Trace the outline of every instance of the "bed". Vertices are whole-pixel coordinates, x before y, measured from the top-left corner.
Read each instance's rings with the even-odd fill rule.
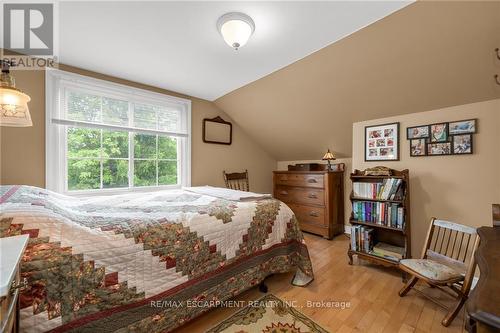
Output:
[[[20,304],[21,330],[25,332],[168,332],[262,281],[273,273],[295,272],[292,284],[304,286],[313,280],[310,258],[296,219],[291,210],[280,201],[267,197],[242,197],[230,190],[205,187],[85,198],[69,197],[36,187],[24,186],[0,186],[0,237],[29,234],[29,244],[21,262],[21,277],[27,279],[28,287],[21,293]]]

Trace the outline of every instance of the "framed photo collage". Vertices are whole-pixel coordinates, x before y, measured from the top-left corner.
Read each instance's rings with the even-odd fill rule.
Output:
[[[410,142],[410,156],[414,157],[423,156],[458,155],[469,154],[473,154],[473,135],[477,130],[477,119],[464,120],[449,122],[437,123],[428,125],[416,126],[407,128],[407,138]]]

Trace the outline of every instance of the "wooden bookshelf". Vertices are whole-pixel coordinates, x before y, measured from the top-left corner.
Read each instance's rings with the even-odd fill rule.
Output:
[[[383,175],[379,176],[371,175],[364,175],[365,171],[355,170],[350,177],[352,183],[383,183],[386,178],[401,179],[399,197],[382,199],[358,197],[352,192],[350,196],[351,205],[356,202],[385,203],[388,205],[396,205],[403,208],[403,228],[401,228],[382,223],[361,220],[357,219],[353,211],[351,211],[350,223],[352,228],[357,225],[373,229],[372,235],[373,244],[381,242],[400,247],[404,249],[403,258],[411,258],[411,235],[410,230],[411,226],[410,219],[410,203],[409,170],[400,170],[389,169],[390,175]],[[359,249],[355,251],[350,245],[348,250],[349,264],[353,265],[353,256],[358,256],[358,258],[365,259],[377,264],[389,267],[398,267],[398,261],[376,255]]]

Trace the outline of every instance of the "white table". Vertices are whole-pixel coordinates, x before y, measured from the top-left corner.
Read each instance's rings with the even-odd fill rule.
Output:
[[[19,289],[15,289],[12,293],[11,288],[14,282],[19,283],[19,264],[28,242],[29,236],[27,235],[20,235],[4,238],[0,238],[0,320],[0,331],[5,333],[10,332],[17,332],[18,328],[19,316],[18,309],[19,311],[18,301]]]
[[[0,297],[4,297],[8,294],[16,273],[18,265],[28,242],[29,235],[20,235],[4,238],[0,238]]]

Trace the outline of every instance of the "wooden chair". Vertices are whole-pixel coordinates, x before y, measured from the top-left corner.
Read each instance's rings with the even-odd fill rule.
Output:
[[[226,187],[234,190],[249,191],[249,183],[248,172],[246,169],[245,172],[237,173],[227,173],[223,170],[223,175]]]
[[[439,220],[432,218],[423,250],[420,259],[404,259],[400,261],[399,268],[412,276],[399,292],[400,297],[405,296],[415,285],[420,278],[431,286],[440,289],[455,298],[456,304],[449,308],[444,305],[436,299],[415,288],[413,289],[448,311],[441,323],[445,326],[449,326],[458,313],[468,297],[474,275],[475,265],[474,254],[479,244],[479,238],[474,228],[446,221]]]

